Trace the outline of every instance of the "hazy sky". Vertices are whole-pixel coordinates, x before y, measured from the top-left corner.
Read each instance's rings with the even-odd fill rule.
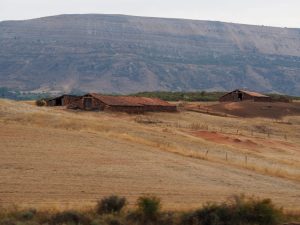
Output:
[[[208,20],[212,20],[241,23],[287,27],[295,27],[300,28],[300,0],[0,0],[0,20],[7,20],[26,19],[60,14],[81,13],[92,13],[121,14],[159,17],[182,18]]]

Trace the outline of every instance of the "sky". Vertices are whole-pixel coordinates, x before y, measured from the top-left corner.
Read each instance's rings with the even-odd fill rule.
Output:
[[[204,20],[209,20],[270,26],[289,27],[300,28],[300,0],[0,0],[0,21],[7,20],[21,20],[61,14],[83,14],[87,13],[120,14],[143,16],[173,18],[180,18]]]

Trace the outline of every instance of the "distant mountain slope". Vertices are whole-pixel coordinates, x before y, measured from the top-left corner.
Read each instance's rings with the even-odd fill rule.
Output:
[[[129,92],[161,90],[172,90],[176,91],[185,90],[226,90],[241,87],[266,92],[278,92],[295,95],[300,95],[300,29],[275,28],[271,27],[243,25],[215,22],[174,19],[148,18],[117,15],[94,15],[65,15],[22,21],[6,21],[0,23],[0,87],[16,88],[20,90],[49,90],[68,91],[72,90],[128,93]]]

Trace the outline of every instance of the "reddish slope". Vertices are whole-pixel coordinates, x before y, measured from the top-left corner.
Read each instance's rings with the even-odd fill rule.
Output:
[[[227,114],[240,117],[250,117],[248,118],[261,117],[278,119],[285,116],[294,115],[300,115],[300,103],[274,103],[258,102],[254,102],[247,101],[243,102],[231,102],[221,103],[203,107],[209,112],[213,112],[218,113]]]

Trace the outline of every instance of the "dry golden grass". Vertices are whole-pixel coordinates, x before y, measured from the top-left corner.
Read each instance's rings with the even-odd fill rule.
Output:
[[[66,111],[62,108],[36,107],[28,103],[0,100],[0,178],[0,202],[7,205],[12,203],[45,207],[74,207],[74,205],[89,206],[101,197],[111,194],[125,195],[132,203],[139,195],[147,193],[155,194],[161,197],[165,206],[171,209],[187,209],[199,206],[207,201],[221,201],[234,194],[242,193],[272,198],[277,203],[288,209],[300,209],[300,141],[300,117],[294,116],[280,120],[227,118],[190,112],[172,113],[151,113],[139,116],[116,113]]]

